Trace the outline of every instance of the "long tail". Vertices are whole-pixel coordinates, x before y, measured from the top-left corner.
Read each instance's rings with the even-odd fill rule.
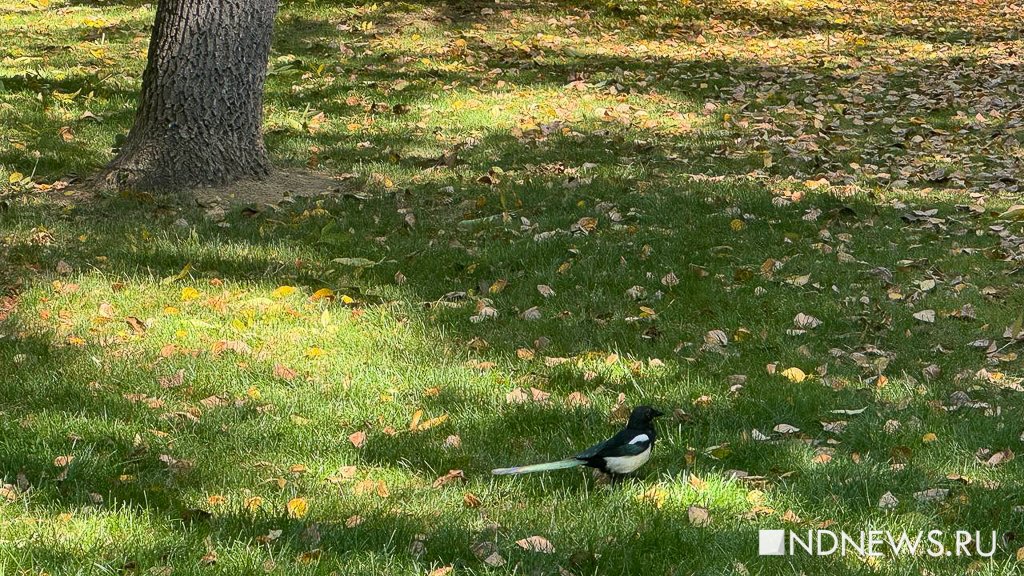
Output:
[[[491,474],[498,475],[514,475],[538,472],[572,468],[583,465],[584,461],[573,458],[569,458],[564,460],[546,463],[532,465],[504,468],[493,469]]]

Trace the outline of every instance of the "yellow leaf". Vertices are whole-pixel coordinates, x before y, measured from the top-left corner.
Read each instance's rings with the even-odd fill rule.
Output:
[[[275,298],[283,298],[291,295],[296,292],[296,288],[292,286],[285,285],[279,287],[272,292],[272,296]]]
[[[14,172],[9,175],[9,184],[15,184],[21,181],[24,177],[23,173],[18,172]]]
[[[315,358],[324,355],[324,350],[318,347],[314,346],[307,349],[306,356],[310,358]]]
[[[306,499],[302,498],[294,498],[288,501],[286,508],[289,518],[300,519],[306,516],[308,512],[308,503]]]
[[[794,383],[798,383],[802,382],[806,379],[806,375],[800,368],[794,367],[785,369],[780,374],[785,377]]]
[[[449,417],[448,414],[443,414],[441,415],[423,422],[419,425],[417,429],[421,431],[424,431],[441,424],[447,421]]]
[[[245,509],[250,512],[254,512],[261,508],[263,503],[263,498],[256,496],[245,499],[244,505]]]
[[[347,295],[342,295],[341,300],[342,304],[346,305],[350,305],[356,302],[355,301],[355,300]]]
[[[219,494],[215,494],[208,497],[208,503],[212,506],[222,505],[227,502],[227,498],[224,496]]]
[[[175,315],[179,313],[179,309],[175,307],[171,306],[166,306],[163,311],[165,315]]]
[[[416,430],[423,415],[423,409],[419,409],[414,412],[409,427],[410,430]]]
[[[935,442],[938,438],[936,434],[930,432],[922,435],[922,442],[927,443]]]
[[[181,301],[189,301],[197,299],[200,295],[199,291],[192,287],[184,287],[181,292]]]
[[[334,297],[334,291],[328,288],[323,288],[318,290],[311,295],[309,299],[312,301],[317,301],[323,299],[328,299]]]
[[[730,228],[735,232],[741,231],[746,227],[746,223],[740,219],[733,219],[730,223]]]
[[[261,394],[258,388],[254,386],[250,386],[247,390],[247,396],[254,400],[258,400],[261,398]]]

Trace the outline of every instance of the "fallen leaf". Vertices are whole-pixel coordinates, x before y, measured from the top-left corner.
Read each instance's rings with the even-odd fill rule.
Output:
[[[307,515],[309,508],[308,503],[306,499],[297,497],[289,500],[286,506],[287,513],[289,518],[300,519]]]
[[[363,447],[365,445],[367,437],[366,433],[363,431],[357,431],[349,436],[348,438],[350,442],[354,447],[359,448]]]
[[[695,526],[701,527],[709,525],[711,520],[709,512],[707,508],[692,505],[687,508],[687,516],[690,523]]]
[[[433,488],[438,488],[456,480],[464,481],[466,480],[464,472],[460,469],[453,470],[449,470],[449,472],[435,480],[432,485]]]
[[[899,503],[898,499],[890,492],[887,491],[878,501],[878,507],[883,510],[888,510],[893,509],[897,507]]]
[[[293,286],[283,285],[274,290],[271,295],[275,298],[284,298],[289,296],[295,293],[297,289]]]
[[[527,538],[516,541],[517,545],[524,550],[543,553],[554,553],[555,549],[552,543],[543,537],[534,535]]]
[[[806,374],[799,368],[795,367],[791,367],[782,371],[781,375],[785,377],[789,380],[794,383],[798,383],[803,382],[806,378]]]
[[[273,371],[273,375],[278,378],[280,378],[287,381],[291,381],[295,379],[297,375],[296,371],[281,364],[275,364]]]
[[[930,309],[926,309],[913,314],[914,318],[922,322],[929,323],[934,323],[936,318],[936,314],[935,310]]]
[[[353,528],[360,525],[364,522],[364,518],[359,515],[354,515],[345,520],[345,524],[346,528]]]

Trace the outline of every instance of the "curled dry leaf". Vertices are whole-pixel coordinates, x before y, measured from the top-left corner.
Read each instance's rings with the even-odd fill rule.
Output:
[[[934,323],[936,318],[936,314],[935,310],[931,309],[926,309],[913,314],[914,318],[922,322],[929,323]]]
[[[937,502],[945,500],[949,493],[949,489],[939,488],[934,488],[914,493],[914,498],[919,502],[925,503],[930,502]]]
[[[481,506],[482,502],[479,497],[478,497],[472,493],[468,492],[464,494],[463,501],[464,505],[469,508],[477,508]]]
[[[75,455],[62,455],[55,458],[54,457],[53,464],[56,467],[66,467],[75,459]]]
[[[543,553],[554,553],[555,549],[552,543],[543,537],[534,535],[527,538],[516,541],[517,545],[524,550]]]
[[[486,541],[475,544],[472,548],[472,551],[475,556],[487,565],[494,567],[498,567],[503,565],[507,562],[500,554],[497,545],[492,542]]]
[[[275,364],[273,371],[273,375],[278,378],[288,381],[293,380],[297,375],[296,371],[281,364]]]
[[[537,286],[537,290],[542,296],[546,298],[551,297],[555,295],[555,291],[551,287],[547,285],[542,284]]]
[[[991,467],[995,467],[1010,461],[1014,458],[1014,454],[1009,448],[1004,450],[1000,451],[993,454],[985,461],[985,465]]]
[[[354,515],[345,520],[345,524],[346,528],[354,528],[358,526],[364,522],[364,518],[359,515]]]
[[[889,510],[893,509],[897,507],[899,503],[898,499],[890,492],[887,491],[878,501],[878,507],[883,510]]]
[[[795,327],[799,329],[808,330],[816,328],[822,324],[821,320],[813,316],[802,313],[798,313],[793,320]]]
[[[349,436],[348,438],[350,442],[354,447],[359,448],[363,447],[365,445],[367,437],[366,433],[363,431],[357,431]]]
[[[510,404],[523,404],[529,401],[529,396],[523,388],[518,387],[506,394],[506,402]]]
[[[522,319],[530,321],[539,320],[542,316],[538,306],[534,306],[522,312],[520,316]]]
[[[566,404],[570,407],[588,407],[592,404],[590,401],[582,392],[576,391],[571,393],[570,393],[566,399]]]
[[[462,469],[455,469],[453,470],[449,470],[449,472],[435,480],[432,485],[433,488],[438,488],[456,480],[466,481],[465,475]]]
[[[783,424],[776,425],[773,429],[774,432],[782,434],[790,434],[795,433],[800,431],[800,429],[796,427],[789,424],[781,423]]]
[[[687,508],[687,516],[690,523],[695,526],[701,527],[709,525],[711,521],[709,512],[707,508],[692,505]]]
[[[705,334],[704,339],[706,344],[720,346],[726,346],[728,343],[728,337],[724,331],[720,330],[711,330]]]
[[[661,278],[661,283],[665,286],[670,288],[675,286],[679,284],[679,280],[677,276],[672,272],[670,272]]]

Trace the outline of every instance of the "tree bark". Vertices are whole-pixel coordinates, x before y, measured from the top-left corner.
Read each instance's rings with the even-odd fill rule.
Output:
[[[220,185],[244,179],[265,177],[272,171],[262,136],[263,94],[277,0],[159,0],[135,122],[117,155],[99,176],[107,188],[158,191],[174,191],[200,186]]]

